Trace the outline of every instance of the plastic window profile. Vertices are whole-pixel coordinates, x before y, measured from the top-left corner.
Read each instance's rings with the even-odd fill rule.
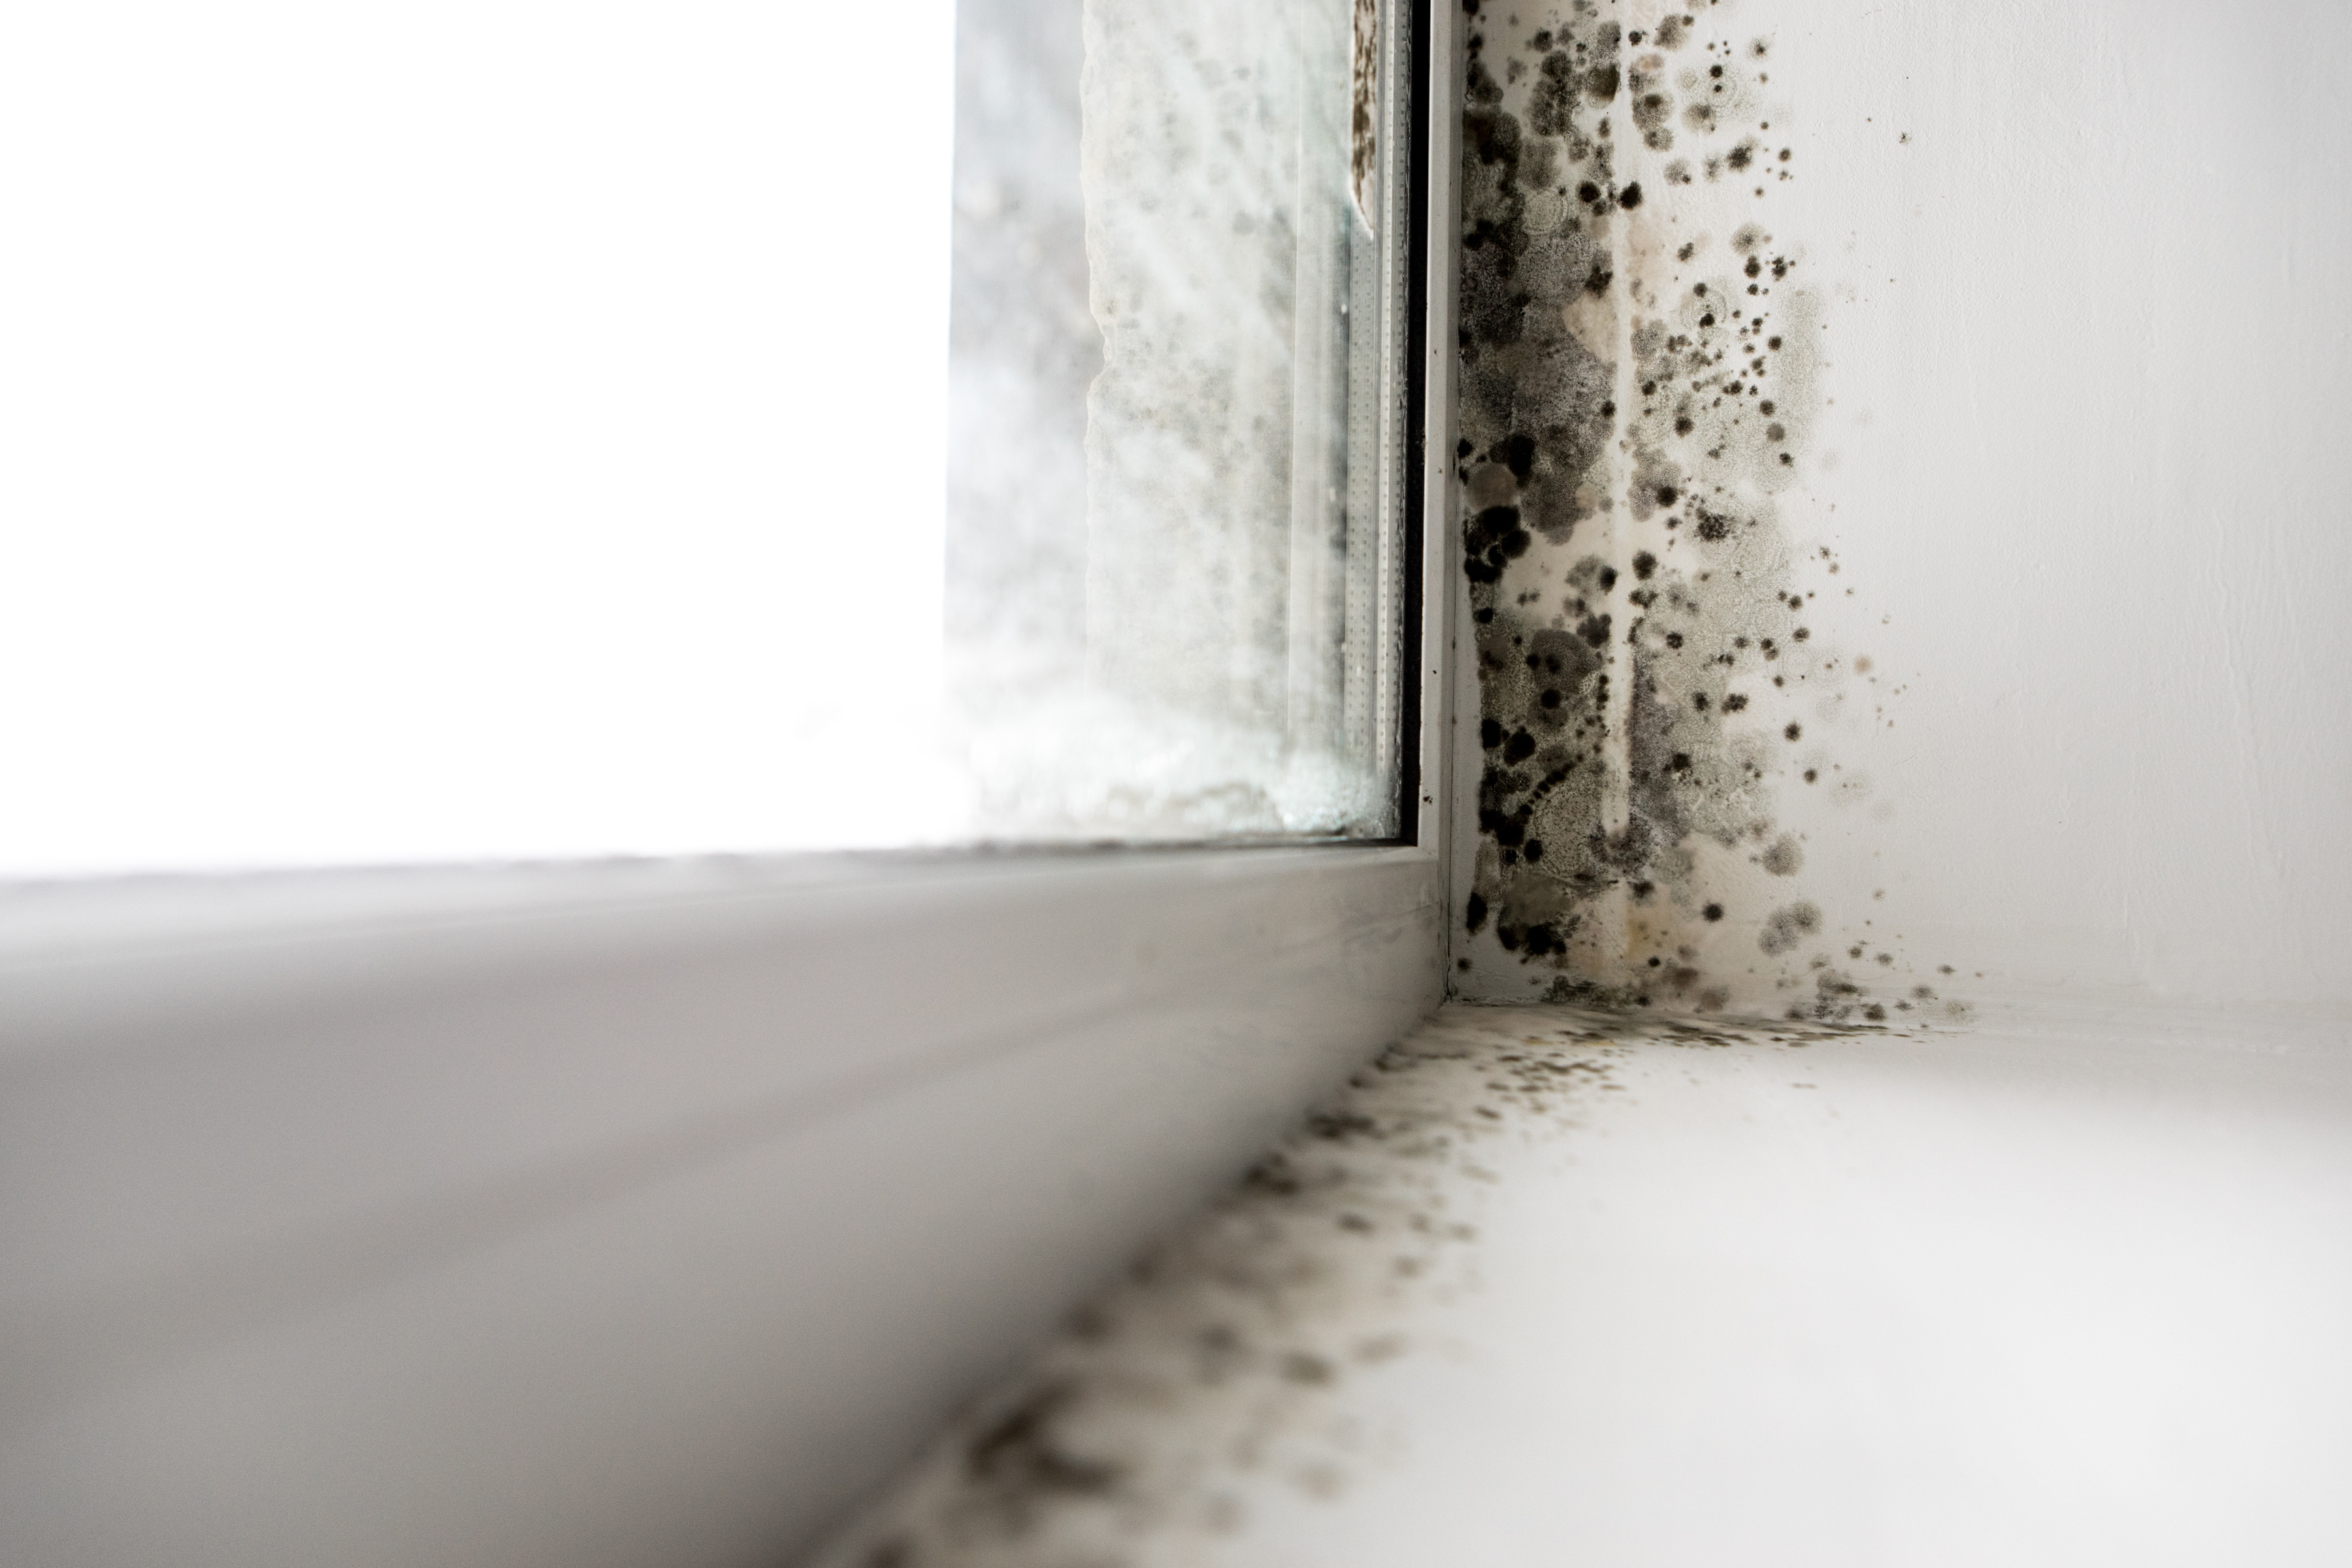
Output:
[[[884,855],[302,876],[88,887],[20,895],[0,952],[0,1058],[10,1177],[0,1188],[0,1556],[121,1562],[725,1561],[803,1542],[1075,1299],[1236,1170],[1319,1093],[1435,1005],[1444,986],[1454,761],[1453,564],[1442,527],[1412,527],[1405,570],[1405,834],[1389,845],[995,855]],[[1416,431],[1451,431],[1452,254],[1454,100],[1458,18],[1415,0],[1410,400]],[[1450,516],[1449,441],[1413,441],[1406,511],[1415,521]]]

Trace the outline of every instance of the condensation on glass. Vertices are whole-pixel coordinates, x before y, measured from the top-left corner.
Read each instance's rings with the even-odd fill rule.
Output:
[[[1402,367],[1409,47],[1402,6],[1364,0],[961,0],[959,21],[946,597],[948,705],[972,832],[982,838],[1151,840],[1391,837],[1398,829],[1403,645]]]

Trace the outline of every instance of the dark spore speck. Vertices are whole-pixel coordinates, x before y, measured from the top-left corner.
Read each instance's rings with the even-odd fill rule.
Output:
[[[1530,477],[1538,446],[1533,437],[1521,432],[1507,437],[1494,447],[1490,453],[1491,459],[1500,462],[1513,474],[1514,478],[1524,483]]]

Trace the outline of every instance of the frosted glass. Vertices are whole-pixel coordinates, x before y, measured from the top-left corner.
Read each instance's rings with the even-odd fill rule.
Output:
[[[1059,4],[967,3],[962,60],[949,574],[950,677],[978,831],[998,835],[1139,838],[1383,835],[1395,831],[1401,527],[1395,476],[1401,237],[1381,217],[1402,171],[1398,137],[1381,137],[1400,50],[1375,7],[1348,0],[1273,6],[1239,0],[1065,0]]]
[[[0,877],[966,843],[1375,836],[1394,831],[1400,637],[1397,366],[1401,237],[1381,216],[1400,178],[1395,43],[1367,0],[920,0],[890,15],[699,0],[580,8],[505,0],[361,10],[232,0],[194,8],[96,0],[0,19]]]

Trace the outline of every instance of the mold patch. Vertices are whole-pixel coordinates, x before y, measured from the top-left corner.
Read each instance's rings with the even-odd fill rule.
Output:
[[[1757,1061],[1794,1068],[1794,1053],[1844,1036],[1889,1034],[1875,1027],[1637,1018],[1557,1009],[1450,1008],[1366,1068],[1187,1228],[1133,1264],[1124,1280],[1077,1312],[1058,1340],[961,1418],[883,1500],[813,1560],[821,1568],[1065,1568],[1221,1561],[1276,1519],[1296,1530],[1296,1510],[1327,1505],[1381,1484],[1391,1457],[1412,1438],[1412,1405],[1381,1390],[1392,1370],[1423,1378],[1451,1363],[1444,1313],[1450,1301],[1480,1289],[1487,1193],[1537,1161],[1552,1162],[1602,1115],[1636,1103],[1637,1071],[1690,1071],[1680,1053],[1739,1048]]]
[[[1805,963],[1844,925],[1790,889],[1809,862],[1803,834],[1783,826],[1785,791],[1832,785],[1820,801],[1859,801],[1868,783],[1839,756],[1848,685],[1868,670],[1839,645],[1859,616],[1834,549],[1798,537],[1822,411],[1824,312],[1801,243],[1775,233],[1769,196],[1802,163],[1769,96],[1771,44],[1727,5],[1680,12],[1571,0],[1508,14],[1470,5],[1463,180],[1460,438],[1461,527],[1480,687],[1477,833],[1463,910],[1456,994],[1493,1000],[1537,996],[1610,1005],[1788,1007],[1830,1021],[1890,1005],[1859,981],[1823,989]]]

